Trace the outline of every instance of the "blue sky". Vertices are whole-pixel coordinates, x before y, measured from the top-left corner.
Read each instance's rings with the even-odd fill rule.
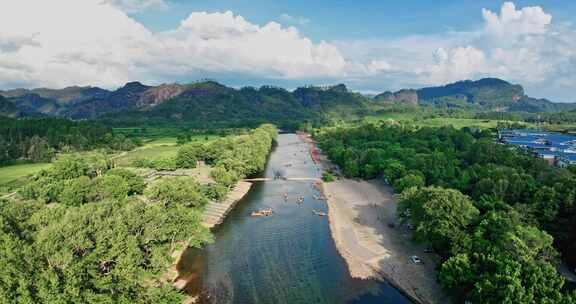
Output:
[[[388,1],[384,0],[362,0],[358,1],[348,0],[293,0],[287,1],[263,0],[169,0],[169,9],[145,11],[132,15],[151,29],[158,31],[174,28],[193,11],[223,12],[229,10],[243,16],[252,22],[262,24],[272,21],[282,21],[281,16],[285,14],[310,20],[307,25],[297,25],[304,35],[317,41],[380,38],[395,38],[408,35],[442,33],[448,29],[463,30],[471,30],[482,23],[481,9],[486,8],[497,11],[504,1],[488,0],[477,1],[437,0],[432,1],[416,0]],[[558,20],[570,21],[576,13],[576,1],[564,0],[548,0],[544,1],[513,1],[518,6],[530,6],[541,5]]]
[[[353,90],[370,93],[443,84],[465,79],[478,79],[484,77],[498,77],[524,86],[529,95],[564,102],[576,102],[576,27],[572,22],[576,9],[576,0],[522,1],[458,1],[452,0],[418,1],[412,0],[394,1],[294,0],[288,1],[260,0],[4,0],[0,2],[0,88],[81,85],[92,85],[113,88],[133,80],[154,84],[170,82],[189,82],[204,78],[211,78],[233,86],[272,84],[292,88],[303,85],[345,83]]]

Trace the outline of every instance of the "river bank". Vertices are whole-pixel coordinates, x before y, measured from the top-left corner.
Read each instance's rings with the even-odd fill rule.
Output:
[[[243,181],[239,181],[227,196],[225,200],[218,202],[213,201],[208,203],[205,207],[203,214],[202,220],[202,224],[207,228],[211,229],[223,222],[227,215],[235,206],[250,190],[252,186],[252,182]]]
[[[411,303],[407,297],[385,281],[355,279],[351,277],[345,261],[338,252],[331,234],[328,218],[318,214],[328,213],[328,206],[319,193],[318,184],[320,169],[312,157],[307,143],[294,134],[281,134],[262,175],[254,180],[253,185],[248,193],[213,231],[215,242],[199,250],[190,249],[185,251],[177,267],[181,277],[188,281],[183,290],[187,295],[200,295],[198,303],[248,303],[277,304],[281,303],[348,304],[384,303],[407,304]],[[274,215],[266,217],[251,217],[253,211],[272,208]]]
[[[235,206],[250,190],[253,184],[253,183],[240,180],[234,187],[227,196],[226,199],[220,202],[210,201],[202,213],[202,220],[201,224],[207,228],[212,229],[223,222],[229,212],[233,210]],[[177,244],[177,245],[170,255],[175,261],[162,276],[160,281],[169,283],[179,290],[183,290],[190,282],[190,281],[198,279],[197,274],[181,275],[178,270],[178,266],[185,257],[185,253],[187,249],[188,245],[187,243]],[[185,298],[184,304],[195,303],[198,301],[198,295],[190,295]]]
[[[400,226],[396,211],[397,203],[392,188],[379,181],[359,181],[343,178],[336,181],[322,184],[322,189],[327,199],[330,230],[338,251],[345,260],[352,277],[362,279],[376,279],[388,281],[418,303],[448,303],[449,301],[436,280],[435,266],[436,258],[433,254],[424,252],[426,248],[411,241],[411,231],[406,227]],[[319,165],[322,171],[329,170],[334,171],[335,167],[321,152],[317,152]],[[413,254],[419,257],[425,262],[421,264],[414,264],[410,258]],[[307,141],[311,146],[316,144],[309,137]]]

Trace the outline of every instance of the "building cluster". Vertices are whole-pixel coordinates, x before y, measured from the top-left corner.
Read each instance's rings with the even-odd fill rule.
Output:
[[[566,167],[570,165],[576,165],[576,136],[558,133],[527,129],[502,129],[498,133],[499,142],[515,146],[525,150],[547,161],[549,164],[561,167]]]

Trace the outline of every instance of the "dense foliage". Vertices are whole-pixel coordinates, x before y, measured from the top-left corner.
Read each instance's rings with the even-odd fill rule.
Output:
[[[194,142],[183,146],[179,150],[175,161],[178,167],[187,168],[194,167],[198,161],[202,161],[213,167],[211,175],[215,182],[205,194],[214,199],[220,199],[224,197],[228,190],[242,178],[261,172],[265,167],[268,156],[272,148],[273,139],[276,139],[278,131],[274,125],[266,124],[243,135],[230,136],[207,142]]]
[[[183,295],[159,278],[173,261],[169,253],[185,244],[194,247],[198,247],[211,240],[208,230],[201,225],[200,207],[207,199],[204,195],[205,189],[193,180],[164,178],[146,188],[143,179],[127,169],[111,169],[111,162],[101,155],[91,158],[70,155],[55,162],[51,169],[41,172],[19,191],[22,201],[0,200],[0,303],[181,303]],[[136,196],[144,192],[149,195],[149,200],[141,200]]]
[[[414,238],[430,245],[442,256],[439,278],[444,287],[458,299],[467,299],[475,303],[574,303],[576,299],[563,292],[564,280],[555,270],[557,248],[562,254],[562,258],[575,267],[576,260],[576,176],[568,170],[552,167],[528,154],[494,143],[491,135],[488,131],[457,130],[450,128],[416,128],[399,125],[395,126],[369,124],[355,127],[323,129],[316,135],[322,148],[347,176],[369,178],[382,177],[402,193],[398,211],[414,228]]]
[[[135,146],[135,142],[123,135],[113,135],[112,129],[90,122],[74,122],[69,120],[49,118],[37,119],[13,119],[0,117],[0,166],[18,159],[23,159],[35,162],[50,161],[56,152],[84,151],[99,148],[118,150],[132,150]]]

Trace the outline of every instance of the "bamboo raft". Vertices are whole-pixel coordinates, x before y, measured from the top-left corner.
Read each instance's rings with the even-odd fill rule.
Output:
[[[313,210],[312,211],[315,215],[322,216],[327,216],[327,213],[325,212]]]
[[[255,211],[254,210],[251,214],[252,217],[256,217],[269,216],[273,215],[274,213],[273,209],[269,208],[268,209],[264,209]]]

